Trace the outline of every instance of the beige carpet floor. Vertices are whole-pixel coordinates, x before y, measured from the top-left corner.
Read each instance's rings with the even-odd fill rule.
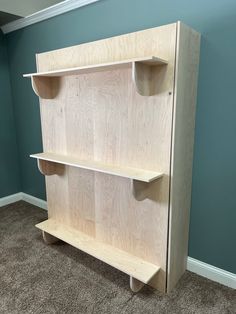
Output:
[[[191,273],[187,271],[174,290],[169,295],[164,295],[146,286],[139,294],[133,294],[129,288],[129,280],[128,276],[76,249],[62,242],[56,245],[48,246],[42,240],[41,232],[33,226],[47,218],[47,212],[22,201],[0,208],[0,314],[19,314],[29,313],[38,314],[87,313],[112,314],[139,313],[148,314],[155,313],[170,314],[174,313],[199,314],[236,314],[236,291]]]

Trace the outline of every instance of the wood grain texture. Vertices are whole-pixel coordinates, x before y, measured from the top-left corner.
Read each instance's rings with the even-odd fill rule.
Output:
[[[120,270],[125,273],[136,278],[144,283],[148,283],[151,278],[159,271],[159,267],[153,264],[146,262],[139,258],[111,246],[98,241],[96,239],[74,229],[58,223],[52,219],[50,219],[36,225],[37,228],[43,230],[44,234],[49,234],[56,238],[60,239],[85,252]]]
[[[134,278],[147,283],[164,292],[171,290],[184,270],[187,250],[188,226],[190,195],[194,117],[199,46],[199,35],[179,22],[160,27],[57,50],[37,55],[37,71],[44,75],[33,77],[51,79],[50,75],[56,75],[48,84],[54,95],[40,79],[34,87],[41,96],[40,106],[44,152],[64,156],[89,163],[85,166],[79,168],[70,162],[64,162],[64,168],[61,174],[46,177],[49,220],[43,226],[43,230],[63,239],[67,242],[86,251],[86,246],[80,239],[89,239],[91,249],[88,253],[101,259],[103,254],[94,253],[98,247],[110,248],[105,254],[107,262],[130,275],[131,288],[138,289],[139,284]],[[111,260],[111,251],[129,255],[131,260],[138,259],[145,264],[151,264],[159,271],[143,278],[131,271],[127,271],[125,261],[121,267]],[[101,169],[101,165],[114,165],[127,174],[127,169],[141,169],[146,173],[163,173],[163,178],[148,183],[137,181],[133,174],[120,176],[111,174],[111,167],[108,173],[90,170]],[[152,58],[144,60],[144,56],[155,56],[168,62],[166,66],[150,65]],[[52,170],[58,174],[55,159],[50,159],[48,167],[44,166],[44,172]],[[47,227],[48,222],[53,221],[53,226]],[[79,234],[78,238],[74,237],[74,233]],[[128,67],[124,60],[129,60]],[[58,83],[52,83],[55,78]],[[120,255],[113,254],[119,259]]]
[[[164,292],[166,288],[166,262],[168,216],[171,134],[176,32],[176,23],[165,26],[151,29],[37,55],[37,71],[41,72],[117,61],[155,55],[168,61],[168,65],[153,73],[153,77],[158,81],[158,94],[150,97],[144,97],[137,94],[132,79],[132,68],[121,68],[113,70],[60,77],[60,89],[58,94],[53,100],[41,99],[40,104],[44,152],[60,154],[103,163],[163,173],[163,178],[152,183],[149,198],[139,202],[133,198],[129,179],[66,166],[64,175],[46,177],[49,217],[57,222],[76,229],[102,242],[161,267],[152,285]]]
[[[179,21],[177,31],[177,53],[176,68],[175,91],[173,121],[173,143],[171,169],[170,206],[169,244],[168,256],[168,279],[167,290],[171,291],[186,269],[188,245],[189,216],[191,201],[192,167],[193,153],[195,114],[196,100],[200,45],[200,34],[196,32]]]

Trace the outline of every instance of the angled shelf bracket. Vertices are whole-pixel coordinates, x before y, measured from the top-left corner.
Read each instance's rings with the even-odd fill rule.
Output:
[[[88,65],[80,67],[57,70],[45,72],[40,72],[28,74],[22,76],[31,78],[32,86],[35,94],[41,98],[46,99],[52,99],[56,97],[60,90],[60,77],[64,76],[84,74],[105,71],[118,69],[123,68],[132,68],[132,79],[136,89],[137,93],[143,96],[150,96],[154,95],[158,93],[157,86],[155,78],[155,73],[159,71],[161,66],[165,66],[169,63],[165,60],[161,59],[157,57],[152,56],[150,57],[134,58],[132,59],[117,61],[109,63],[104,63],[93,65]]]

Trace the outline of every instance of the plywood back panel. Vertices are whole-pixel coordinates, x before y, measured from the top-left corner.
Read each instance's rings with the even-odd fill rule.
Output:
[[[176,29],[176,23],[171,24],[123,35],[87,43],[43,53],[36,55],[38,59],[38,66],[37,68],[38,72],[51,71],[66,68],[70,68],[95,64],[105,63],[136,58],[141,58],[147,56],[156,56],[164,60],[167,60],[170,64],[169,69],[174,66],[173,56],[171,51],[175,45],[176,35],[175,33]]]
[[[115,247],[122,249],[157,265],[162,268],[153,284],[164,292],[166,287],[166,254],[167,248],[169,189],[172,121],[174,74],[176,34],[176,24],[169,25],[67,48],[37,55],[37,71],[46,71],[121,60],[152,55],[168,60],[168,66],[161,68],[156,75],[156,82],[158,86],[158,94],[150,97],[140,96],[136,91],[132,79],[131,68],[69,76],[60,78],[60,89],[58,95],[53,100],[41,99],[40,103],[44,151],[75,156],[84,159],[94,160],[116,165],[135,167],[164,173],[164,177],[153,185],[150,198],[140,202],[135,200],[132,194],[130,180],[82,169],[66,166],[63,175],[46,177],[49,217],[80,230],[102,242],[111,244]]]

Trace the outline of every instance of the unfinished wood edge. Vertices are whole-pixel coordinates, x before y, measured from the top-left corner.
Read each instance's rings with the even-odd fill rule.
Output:
[[[39,171],[44,175],[48,176],[55,175],[62,175],[64,172],[65,167],[64,165],[52,162],[40,159],[37,159],[37,163]]]
[[[135,278],[134,277],[130,276],[130,289],[135,293],[139,292],[145,285],[146,284],[142,282]]]
[[[55,77],[37,76],[31,76],[31,81],[32,87],[34,91],[37,96],[43,99],[52,99],[56,97],[58,95],[60,87],[60,77]]]
[[[49,245],[52,244],[56,243],[56,242],[60,241],[59,239],[46,232],[42,230],[42,234],[44,242]]]

